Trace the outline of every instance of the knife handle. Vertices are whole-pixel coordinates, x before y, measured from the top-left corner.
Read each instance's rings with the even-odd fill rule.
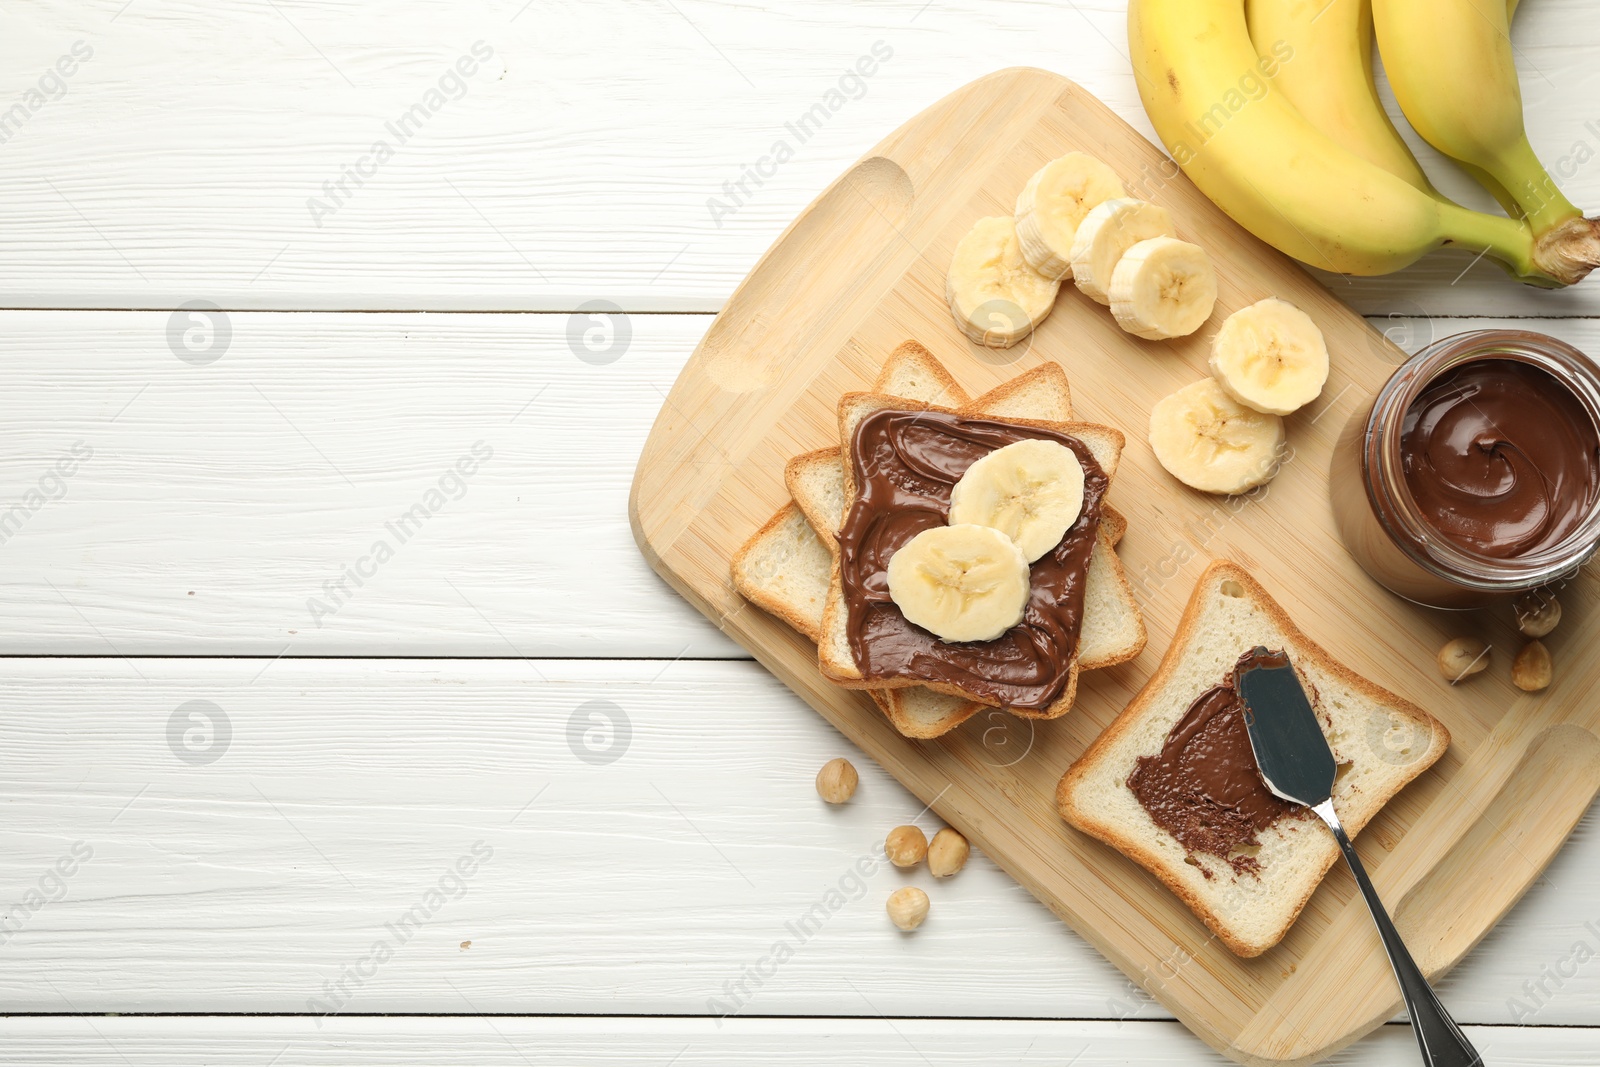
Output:
[[[1376,925],[1397,979],[1425,1063],[1430,1067],[1481,1067],[1483,1060],[1440,1002],[1430,984],[1416,964],[1391,920],[1356,851],[1337,817],[1330,799],[1312,808],[1332,831],[1363,895]]]

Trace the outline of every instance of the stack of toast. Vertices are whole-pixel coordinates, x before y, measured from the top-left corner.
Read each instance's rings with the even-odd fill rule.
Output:
[[[952,686],[929,685],[905,678],[866,680],[861,676],[846,638],[837,535],[855,497],[848,452],[857,422],[880,410],[939,411],[1061,430],[1084,442],[1108,476],[1113,475],[1123,442],[1120,432],[1072,420],[1070,385],[1058,364],[1045,363],[973,400],[925,346],[908,340],[889,355],[870,392],[846,394],[839,406],[841,444],[797,456],[786,465],[785,481],[792,497],[737,553],[732,563],[733,584],[746,599],[779,617],[819,645],[819,669],[842,687],[865,689],[902,736],[931,739],[951,731],[990,703]],[[1126,519],[1107,504],[1103,509],[1085,578],[1081,631],[1065,689],[1046,709],[1007,709],[1024,717],[1055,718],[1071,708],[1079,672],[1120,664],[1138,655],[1146,643],[1145,626],[1115,548],[1126,528]]]

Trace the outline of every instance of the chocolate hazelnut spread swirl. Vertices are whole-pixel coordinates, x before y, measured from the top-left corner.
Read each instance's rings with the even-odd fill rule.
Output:
[[[1461,364],[1432,381],[1409,406],[1402,423],[1401,456],[1408,489],[1427,522],[1443,538],[1469,553],[1500,559],[1513,558],[1556,546],[1575,530],[1594,507],[1600,491],[1600,433],[1579,399],[1549,373],[1525,363],[1506,359],[1486,359]]]
[[[1257,835],[1280,819],[1304,810],[1272,793],[1264,784],[1252,748],[1237,687],[1239,674],[1255,666],[1279,667],[1290,663],[1285,652],[1245,652],[1226,681],[1202,693],[1171,730],[1159,754],[1139,758],[1127,784],[1154,822],[1173,836],[1189,853],[1204,852],[1225,860],[1238,872],[1259,870],[1259,863],[1252,857],[1235,851],[1258,844]]]
[[[857,666],[865,679],[903,678],[948,683],[995,705],[1035,710],[1047,708],[1062,695],[1077,651],[1088,563],[1094,545],[1109,479],[1082,440],[1051,430],[937,411],[887,411],[874,412],[859,423],[852,439],[851,458],[856,497],[839,533],[841,584],[847,611],[847,636]],[[1031,591],[1022,621],[999,638],[984,642],[947,643],[907,621],[888,593],[887,564],[895,552],[923,530],[947,524],[951,490],[973,462],[999,448],[1029,438],[1057,441],[1075,452],[1085,472],[1084,508],[1055,549],[1036,560],[1030,568]]]

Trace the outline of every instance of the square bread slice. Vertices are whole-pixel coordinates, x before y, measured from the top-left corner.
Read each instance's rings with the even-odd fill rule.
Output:
[[[919,686],[986,706],[977,694],[968,693],[952,685],[902,678],[864,680],[856,665],[846,634],[846,609],[843,599],[837,551],[835,550],[829,591],[818,644],[820,669],[825,676],[846,688],[897,689]],[[1090,423],[1068,423],[1012,417],[1009,421],[1065,432],[1085,442],[1109,477],[1114,477],[1124,438],[1118,430]],[[839,408],[841,441],[846,449],[859,422],[872,412],[883,410],[923,411],[948,409],[876,394],[858,393],[842,397]],[[1064,692],[1049,708],[1039,709],[1007,709],[1022,718],[1056,718],[1068,711],[1075,697],[1077,678],[1082,668],[1080,658],[1075,655]],[[1131,590],[1113,551],[1103,537],[1098,537],[1095,553],[1105,552],[1116,568],[1110,585],[1132,602]],[[854,497],[850,464],[841,461],[845,485],[841,515],[847,511]],[[1143,624],[1141,618],[1136,625],[1140,649],[1143,643]],[[1091,606],[1086,591],[1085,618]],[[970,410],[956,413],[980,414]]]
[[[1425,711],[1343,667],[1300,631],[1243,567],[1224,561],[1213,563],[1200,578],[1161,666],[1139,694],[1065,774],[1057,789],[1058,811],[1070,825],[1113,846],[1160,878],[1237,955],[1253,958],[1280,942],[1340,852],[1332,836],[1315,817],[1281,819],[1259,834],[1250,867],[1204,853],[1190,854],[1173,836],[1156,824],[1127,784],[1139,758],[1160,753],[1170,732],[1201,694],[1226,680],[1239,657],[1256,645],[1286,651],[1302,680],[1340,768],[1333,794],[1335,810],[1352,838],[1399,791],[1442,756],[1451,740],[1445,727]]]

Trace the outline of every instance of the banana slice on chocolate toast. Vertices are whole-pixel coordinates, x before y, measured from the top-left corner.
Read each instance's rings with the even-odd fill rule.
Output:
[[[997,638],[1021,621],[1030,591],[1029,563],[1013,540],[992,527],[969,524],[928,528],[911,539],[892,556],[886,569],[890,595],[907,620],[947,642],[989,641]]]
[[[949,513],[950,524],[976,524],[995,528],[1015,541],[1030,564],[1055,548],[1083,511],[1085,479],[1083,467],[1075,452],[1055,440],[1027,439],[999,448],[974,462],[952,489]]]

